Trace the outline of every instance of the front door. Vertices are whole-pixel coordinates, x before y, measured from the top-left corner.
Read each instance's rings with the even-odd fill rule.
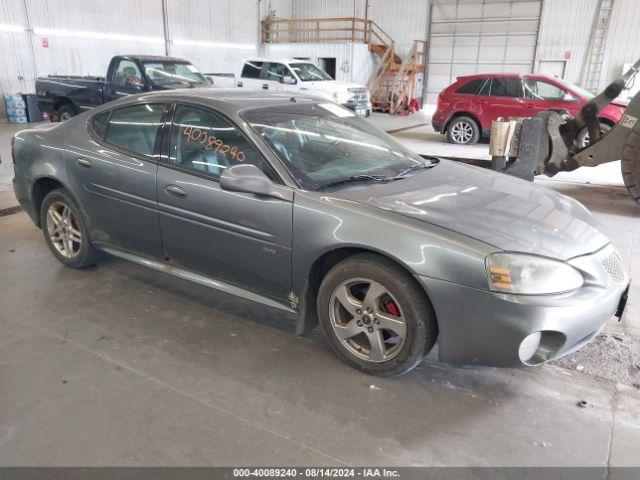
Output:
[[[276,181],[275,176],[267,162],[235,124],[216,112],[199,107],[179,104],[176,108],[171,127],[168,157],[158,168],[157,193],[163,244],[171,265],[200,273],[246,289],[280,299],[287,299],[290,290],[291,268],[292,202],[221,190],[218,179],[225,168],[238,164],[252,163]]]
[[[525,109],[523,116],[531,117],[540,112],[547,111],[551,109],[564,109],[573,115],[576,115],[581,106],[580,100],[572,95],[566,90],[558,85],[541,79],[531,78],[524,78],[524,84],[525,96],[524,105]]]
[[[69,145],[66,155],[66,169],[68,177],[88,218],[91,239],[99,243],[154,258],[164,258],[161,243],[156,194],[156,180],[157,164],[154,152],[159,152],[161,126],[166,104],[145,103],[112,110],[93,116],[88,123],[91,134],[88,141]]]
[[[265,84],[268,85],[268,89],[272,91],[298,91],[297,80],[289,68],[289,67],[282,63],[270,62],[266,71],[266,79]]]
[[[144,82],[142,74],[139,67],[134,61],[126,59],[121,59],[114,67],[113,72],[110,71],[104,89],[105,103],[129,95],[141,92],[144,88]]]

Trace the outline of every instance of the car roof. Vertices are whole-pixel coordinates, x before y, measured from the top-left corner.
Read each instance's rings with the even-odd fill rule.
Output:
[[[140,61],[148,61],[167,62],[190,63],[189,61],[181,58],[155,55],[117,55],[120,57],[139,60]]]
[[[258,90],[250,90],[234,88],[226,89],[205,87],[201,88],[194,88],[157,91],[128,96],[124,99],[117,101],[118,105],[123,105],[140,101],[178,101],[198,103],[204,106],[211,106],[223,111],[229,115],[233,115],[243,110],[251,108],[272,107],[280,105],[289,105],[293,102],[300,103],[314,103],[328,101],[319,97],[293,92],[273,92]],[[110,103],[115,106],[115,102]]]
[[[507,73],[484,73],[482,74],[466,75],[457,77],[457,80],[483,79],[486,78],[543,78],[552,80],[556,79],[555,77],[543,74],[521,74],[515,73],[511,74]]]
[[[252,58],[248,58],[243,61],[245,62],[249,61],[254,62],[269,62],[290,63],[314,63],[309,60],[305,60],[293,58],[275,58],[257,57]]]

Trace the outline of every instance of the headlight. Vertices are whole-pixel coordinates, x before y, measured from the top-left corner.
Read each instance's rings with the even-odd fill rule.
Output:
[[[334,101],[338,103],[345,103],[347,102],[349,98],[349,94],[346,92],[342,92],[338,91],[332,93],[331,96]]]
[[[487,272],[492,291],[520,294],[550,294],[566,292],[580,288],[584,281],[583,276],[573,267],[563,262],[537,256],[517,253],[496,253],[487,257]]]

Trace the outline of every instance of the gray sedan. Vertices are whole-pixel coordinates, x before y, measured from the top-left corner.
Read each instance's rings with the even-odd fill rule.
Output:
[[[103,252],[280,310],[297,313],[297,334],[304,334],[319,324],[333,350],[347,363],[370,374],[389,375],[410,371],[438,343],[439,359],[450,363],[501,366],[538,365],[574,351],[593,339],[613,315],[622,313],[629,280],[618,254],[592,215],[578,202],[545,188],[493,172],[412,153],[388,135],[336,104],[293,94],[193,89],[140,95],[113,102],[55,126],[19,132],[13,140],[16,197],[43,233],[52,254],[67,267],[82,268],[95,264]]]

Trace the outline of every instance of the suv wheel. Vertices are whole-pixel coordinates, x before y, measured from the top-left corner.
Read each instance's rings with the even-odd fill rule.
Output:
[[[435,316],[423,290],[410,275],[397,265],[382,257],[372,254],[358,254],[340,263],[330,270],[321,283],[318,299],[318,313],[322,331],[336,354],[349,365],[370,374],[385,376],[402,374],[417,366],[434,345],[437,335]]]
[[[91,244],[85,223],[75,202],[65,189],[57,189],[52,191],[44,198],[41,209],[41,223],[45,239],[52,253],[63,264],[72,268],[84,268],[95,264],[99,256],[99,251]]]
[[[464,115],[453,120],[449,125],[447,129],[447,138],[450,143],[459,144],[476,144],[480,139],[480,129],[476,122],[471,118]]]

